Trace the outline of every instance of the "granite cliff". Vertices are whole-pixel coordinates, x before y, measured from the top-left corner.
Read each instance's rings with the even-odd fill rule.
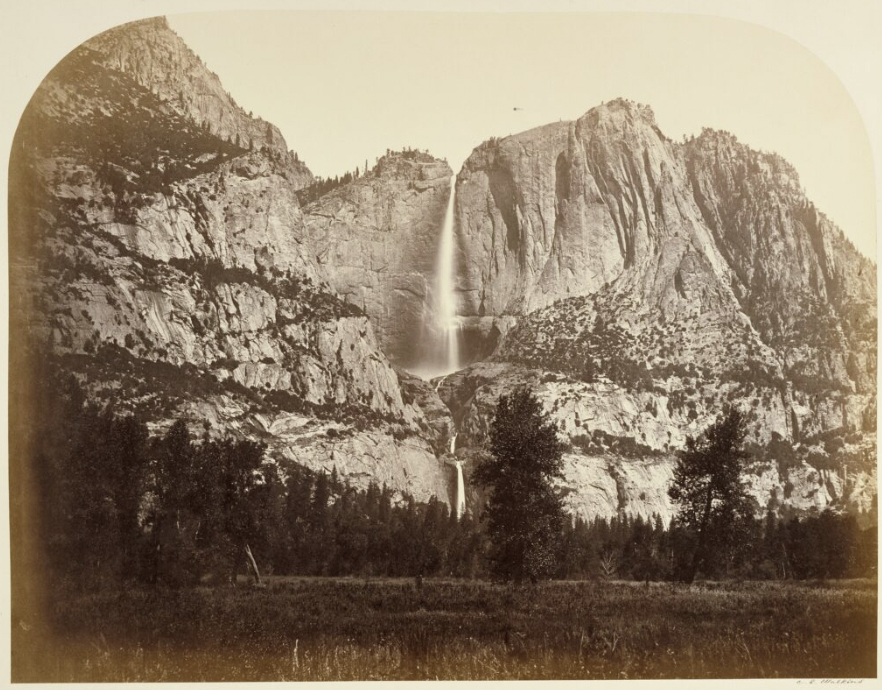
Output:
[[[423,152],[409,151],[385,156],[365,175],[324,195],[303,209],[304,236],[320,267],[338,295],[361,308],[371,319],[383,352],[402,366],[418,366],[420,355],[420,333],[425,320],[437,252],[438,235],[450,191],[451,170],[447,164]]]
[[[573,445],[565,484],[572,507],[586,515],[626,511],[671,513],[662,487],[673,469],[672,451],[708,424],[727,401],[747,408],[756,449],[781,440],[795,454],[792,467],[771,469],[774,457],[756,465],[750,479],[759,508],[784,502],[802,509],[849,501],[866,510],[871,503],[865,487],[875,482],[876,270],[803,195],[795,170],[779,157],[750,150],[726,133],[709,131],[681,144],[665,138],[648,107],[619,99],[593,109],[574,122],[553,124],[478,146],[466,162],[457,181],[461,310],[478,339],[492,327],[505,333],[487,364],[477,364],[445,382],[446,397],[460,420],[462,443],[483,439],[492,400],[502,391],[526,380],[535,387]],[[839,437],[835,459],[822,448],[821,440]],[[829,479],[833,468],[846,476],[851,462],[849,485]],[[467,400],[455,390],[459,384],[471,392]]]
[[[91,51],[96,63],[112,71],[124,73],[162,100],[173,103],[175,108],[206,128],[212,134],[246,148],[268,148],[284,156],[290,153],[284,138],[276,126],[244,111],[224,89],[217,75],[210,71],[196,54],[171,30],[165,18],[160,17],[130,23],[103,33],[86,42],[83,47]],[[311,181],[312,175],[303,165],[300,170],[302,182]]]

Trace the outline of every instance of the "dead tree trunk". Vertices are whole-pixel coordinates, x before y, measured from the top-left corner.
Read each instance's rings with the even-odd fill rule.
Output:
[[[260,585],[262,584],[258,567],[249,545],[246,543],[244,548],[244,552],[246,557],[246,562],[251,572],[255,582],[255,584]]]
[[[617,560],[614,553],[610,552],[602,555],[600,562],[602,576],[607,580],[613,579],[617,572]]]

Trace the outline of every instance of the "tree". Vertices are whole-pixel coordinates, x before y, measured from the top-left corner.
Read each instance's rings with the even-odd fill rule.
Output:
[[[607,550],[601,555],[600,562],[601,573],[604,578],[608,580],[616,576],[618,569],[618,560],[616,557],[615,552],[611,550]]]
[[[678,506],[677,520],[687,530],[694,534],[695,544],[690,564],[683,574],[683,579],[691,584],[700,567],[710,568],[714,563],[714,559],[723,555],[732,544],[745,518],[750,515],[748,498],[741,480],[742,465],[748,454],[740,448],[746,434],[744,418],[738,410],[732,408],[725,412],[697,439],[688,436],[685,449],[680,451],[672,485],[668,491],[669,496]]]
[[[558,438],[556,426],[543,411],[540,403],[528,389],[520,388],[510,395],[499,398],[490,432],[490,457],[475,469],[473,476],[475,482],[491,490],[484,512],[491,544],[490,557],[492,572],[501,579],[519,581],[528,578],[532,581],[550,576],[556,570],[563,519],[562,501],[551,484],[551,478],[561,476],[563,444]]]
[[[193,537],[198,529],[198,517],[194,513],[199,498],[198,483],[199,476],[194,461],[195,452],[186,423],[182,420],[177,420],[162,437],[154,440],[151,449],[153,472],[153,504],[149,521],[153,545],[149,579],[154,584],[161,581],[170,586],[193,584],[198,580],[198,567]]]
[[[257,537],[259,532],[260,516],[271,493],[271,474],[262,467],[265,445],[247,440],[233,442],[228,439],[219,443],[221,460],[219,476],[223,499],[223,534],[231,548],[230,557],[231,570],[234,582],[238,564],[245,561],[256,583],[261,583],[259,571],[249,543]]]

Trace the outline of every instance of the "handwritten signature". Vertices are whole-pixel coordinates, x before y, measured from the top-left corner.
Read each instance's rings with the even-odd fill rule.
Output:
[[[837,684],[835,685],[844,684],[862,684],[865,679],[801,679],[797,680],[797,684]]]

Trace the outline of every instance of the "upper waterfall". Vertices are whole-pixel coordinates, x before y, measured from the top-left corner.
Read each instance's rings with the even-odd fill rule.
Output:
[[[444,361],[447,372],[455,371],[459,366],[458,336],[459,326],[456,314],[457,310],[456,298],[453,285],[455,240],[454,236],[456,177],[452,174],[450,182],[450,193],[440,240],[436,277],[437,316],[443,337],[444,345]]]
[[[460,334],[460,323],[457,313],[457,299],[454,288],[455,266],[455,211],[456,175],[450,177],[450,192],[439,241],[435,267],[434,283],[429,302],[426,306],[422,337],[423,358],[418,370],[420,374],[428,378],[446,375],[460,368],[459,342]]]

